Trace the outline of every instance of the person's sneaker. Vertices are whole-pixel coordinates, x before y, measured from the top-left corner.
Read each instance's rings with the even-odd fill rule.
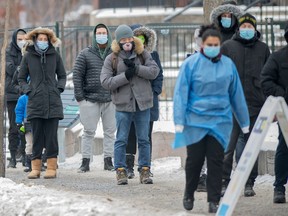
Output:
[[[249,185],[245,185],[244,194],[245,197],[251,197],[256,195],[255,191],[253,190],[253,186],[248,184]]]
[[[16,168],[16,160],[10,159],[9,163],[7,167],[8,168]]]
[[[78,173],[82,173],[90,171],[89,162],[90,164],[90,159],[88,158],[83,158],[82,161],[82,163],[79,169],[78,168]]]
[[[219,205],[218,203],[214,202],[209,202],[208,212],[211,213],[216,213],[218,209]]]
[[[193,209],[194,205],[194,199],[193,198],[189,198],[185,196],[184,195],[183,202],[183,206],[186,210],[191,211]]]
[[[286,203],[285,192],[279,191],[274,191],[274,194],[273,203]]]
[[[224,180],[223,178],[222,182],[221,195],[221,197],[223,197],[227,189],[229,182],[228,180]]]
[[[198,184],[196,191],[199,192],[207,192],[206,183],[207,176],[208,175],[204,174],[200,176]]]
[[[117,184],[120,185],[124,185],[128,184],[128,180],[127,175],[125,168],[117,168],[116,172]]]
[[[150,172],[150,168],[148,167],[142,167],[140,171],[140,183],[143,184],[153,184],[153,180],[149,177],[151,177]]]
[[[111,157],[108,157],[104,158],[104,170],[106,170],[113,171],[114,169],[113,163],[112,162],[112,158]]]

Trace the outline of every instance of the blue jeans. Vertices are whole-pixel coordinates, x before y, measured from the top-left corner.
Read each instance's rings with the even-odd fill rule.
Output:
[[[126,146],[128,141],[128,137],[132,121],[134,121],[137,139],[138,139],[138,165],[140,170],[143,167],[150,167],[150,143],[148,134],[149,132],[150,113],[150,109],[142,111],[138,110],[135,112],[122,112],[116,111],[116,122],[117,130],[116,139],[114,147],[114,163],[115,169],[123,167],[127,168],[126,167]]]
[[[285,192],[285,186],[283,186],[287,183],[288,173],[288,150],[284,137],[280,128],[279,126],[279,134],[278,138],[279,142],[277,148],[275,158],[275,175],[274,190],[276,191],[280,191]]]

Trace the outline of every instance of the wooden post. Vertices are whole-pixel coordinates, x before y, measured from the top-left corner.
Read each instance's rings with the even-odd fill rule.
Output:
[[[6,148],[4,140],[5,137],[4,130],[5,125],[3,124],[4,120],[4,107],[5,87],[5,83],[6,63],[6,50],[8,37],[8,33],[10,16],[10,2],[12,1],[6,1],[6,5],[5,26],[4,39],[1,54],[1,66],[0,93],[0,123],[1,121],[0,128],[0,158],[1,156],[0,163],[0,175],[1,177],[5,177],[5,172]]]

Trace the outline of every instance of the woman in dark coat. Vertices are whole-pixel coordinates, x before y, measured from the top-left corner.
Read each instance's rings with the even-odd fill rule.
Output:
[[[64,91],[66,82],[66,74],[61,57],[55,50],[55,46],[59,45],[60,41],[56,36],[53,31],[47,28],[37,28],[27,34],[27,40],[30,44],[27,48],[21,63],[18,78],[19,84],[22,89],[24,94],[27,94],[29,98],[27,108],[27,120],[31,122],[33,137],[32,166],[32,170],[28,176],[31,179],[39,178],[41,170],[41,161],[42,151],[45,146],[47,153],[47,169],[44,178],[55,178],[57,165],[58,147],[57,132],[59,120],[63,118],[63,108],[60,94]],[[28,76],[30,77],[30,81],[28,85],[27,81]]]

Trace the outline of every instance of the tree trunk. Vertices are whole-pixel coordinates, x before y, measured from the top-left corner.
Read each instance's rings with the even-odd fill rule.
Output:
[[[1,53],[1,65],[0,94],[0,123],[1,121],[0,128],[0,175],[1,177],[5,177],[5,164],[6,156],[5,151],[6,153],[6,148],[4,140],[5,136],[4,133],[4,129],[5,125],[3,124],[4,120],[4,109],[5,79],[6,57],[5,53],[7,45],[8,33],[9,26],[10,12],[10,2],[12,1],[6,1],[6,7],[5,24],[5,28],[4,39],[2,48]]]
[[[204,22],[205,24],[209,24],[210,22],[210,14],[213,9],[218,6],[226,0],[204,0],[203,2],[204,18]],[[237,2],[236,0],[234,1]]]

